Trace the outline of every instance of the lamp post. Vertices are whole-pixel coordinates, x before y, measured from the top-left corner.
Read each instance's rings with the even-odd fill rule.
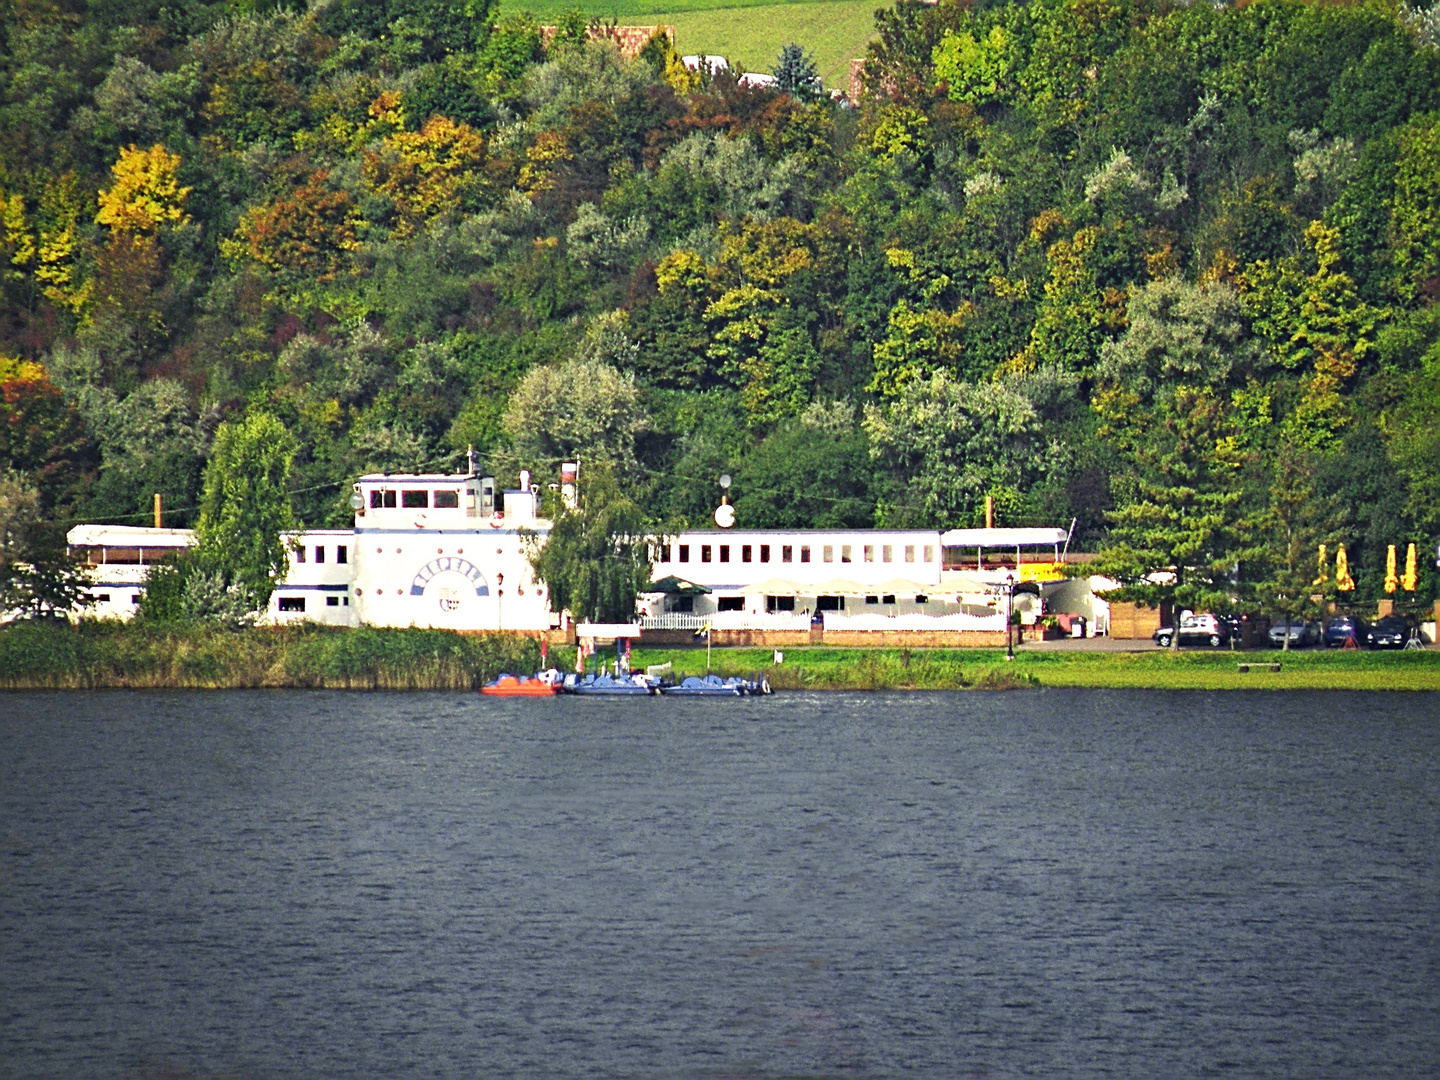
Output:
[[[1014,579],[1013,575],[1007,573],[1005,590],[1007,601],[1006,627],[1007,639],[1007,661],[1014,661],[1014,655],[1012,637]]]

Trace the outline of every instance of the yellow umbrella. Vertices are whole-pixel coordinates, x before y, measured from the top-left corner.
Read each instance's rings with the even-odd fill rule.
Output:
[[[1404,575],[1401,580],[1401,585],[1406,591],[1415,592],[1418,586],[1417,552],[1415,544],[1412,542],[1408,545]]]
[[[1323,543],[1319,545],[1318,554],[1318,577],[1312,582],[1312,586],[1324,586],[1328,580],[1328,556],[1327,545]]]
[[[1342,543],[1338,546],[1336,560],[1336,587],[1338,591],[1343,592],[1354,591],[1355,583],[1348,570],[1348,558],[1345,547]]]
[[[1396,591],[1399,584],[1397,573],[1396,547],[1392,544],[1388,546],[1386,568],[1386,576],[1384,582],[1384,591],[1388,594],[1392,594]]]

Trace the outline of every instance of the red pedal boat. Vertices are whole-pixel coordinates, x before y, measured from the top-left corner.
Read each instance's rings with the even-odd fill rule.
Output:
[[[539,677],[517,676],[506,674],[481,688],[483,694],[495,696],[552,696],[560,690],[559,685]]]

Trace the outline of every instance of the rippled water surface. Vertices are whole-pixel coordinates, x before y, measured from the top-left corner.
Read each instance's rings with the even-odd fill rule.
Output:
[[[1416,695],[1045,693],[785,696],[746,701],[491,701],[476,696],[282,693],[0,695],[0,1075],[18,1077],[928,1076],[1420,1077],[1440,1069],[1440,697]]]

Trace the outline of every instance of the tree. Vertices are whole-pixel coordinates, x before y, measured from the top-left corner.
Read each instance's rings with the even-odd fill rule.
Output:
[[[617,477],[627,480],[635,479],[638,464],[635,451],[637,436],[649,429],[649,418],[632,377],[599,360],[577,358],[555,366],[539,366],[526,375],[512,395],[502,423],[512,442],[511,456],[516,468],[525,467],[549,475],[565,460],[578,460],[588,464],[610,463]]]
[[[80,569],[67,553],[62,526],[43,520],[41,493],[14,470],[0,470],[0,611],[31,617],[62,614],[73,609],[83,593],[85,581]]]
[[[736,472],[734,493],[737,520],[743,528],[776,529],[817,528],[864,528],[873,526],[875,507],[869,445],[864,429],[857,424],[854,407],[844,402],[814,402],[796,417],[781,423],[761,444],[745,454]]]
[[[399,131],[387,137],[378,150],[365,152],[361,176],[373,191],[390,199],[402,217],[395,231],[404,237],[439,216],[448,215],[469,204],[482,179],[479,170],[485,159],[485,140],[467,124],[454,122],[445,116],[433,116],[419,132]]]
[[[1228,285],[1196,286],[1166,278],[1134,294],[1128,306],[1129,331],[1103,351],[1093,405],[1103,423],[1099,433],[1129,467],[1114,483],[1119,505],[1110,515],[1111,531],[1093,570],[1120,583],[1106,598],[1198,608],[1226,607],[1234,590],[1232,569],[1247,547],[1240,478],[1248,457],[1230,395],[1253,375],[1257,351],[1245,338],[1238,299]]]
[[[773,70],[778,90],[800,100],[812,100],[820,96],[823,88],[818,71],[813,59],[799,44],[791,43],[782,47]]]
[[[1268,506],[1260,518],[1256,543],[1250,562],[1261,572],[1253,592],[1265,608],[1285,617],[1286,633],[1283,648],[1287,651],[1290,644],[1289,627],[1292,620],[1318,617],[1323,611],[1321,600],[1334,588],[1327,583],[1328,570],[1318,567],[1318,554],[1322,545],[1332,552],[1340,535],[1340,522],[1335,500],[1321,497],[1315,482],[1315,455],[1287,442],[1282,444],[1274,459]]]
[[[1054,467],[1057,448],[1048,442],[1040,416],[1029,397],[1014,386],[996,382],[962,383],[941,369],[928,379],[914,379],[905,384],[896,398],[885,407],[866,406],[864,426],[871,440],[871,457],[891,471],[904,488],[903,504],[894,510],[927,525],[945,528],[970,520],[987,493],[1018,500],[1018,494]]]
[[[290,502],[289,484],[297,443],[280,421],[266,412],[253,412],[242,421],[222,424],[217,430],[205,478],[196,535],[199,551],[222,576],[225,588],[236,590],[252,611],[260,611],[267,605],[276,580],[288,567],[288,550],[281,534],[298,528]]]
[[[290,195],[246,210],[236,231],[236,239],[221,242],[222,254],[235,261],[249,259],[281,277],[326,282],[338,274],[360,246],[356,231],[362,220],[347,191],[328,188],[329,171],[319,169]]]
[[[185,210],[185,202],[192,189],[179,185],[178,176],[181,159],[157,143],[145,151],[133,145],[122,149],[111,169],[113,184],[99,192],[96,221],[119,233],[153,234],[163,225],[179,226],[191,220]]]
[[[584,469],[577,508],[569,510],[561,504],[554,505],[552,530],[541,544],[539,537],[532,538],[531,562],[539,579],[546,585],[552,610],[567,611],[578,621],[629,622],[635,617],[636,598],[650,576],[649,546],[658,540],[652,525],[610,466],[599,462]]]

